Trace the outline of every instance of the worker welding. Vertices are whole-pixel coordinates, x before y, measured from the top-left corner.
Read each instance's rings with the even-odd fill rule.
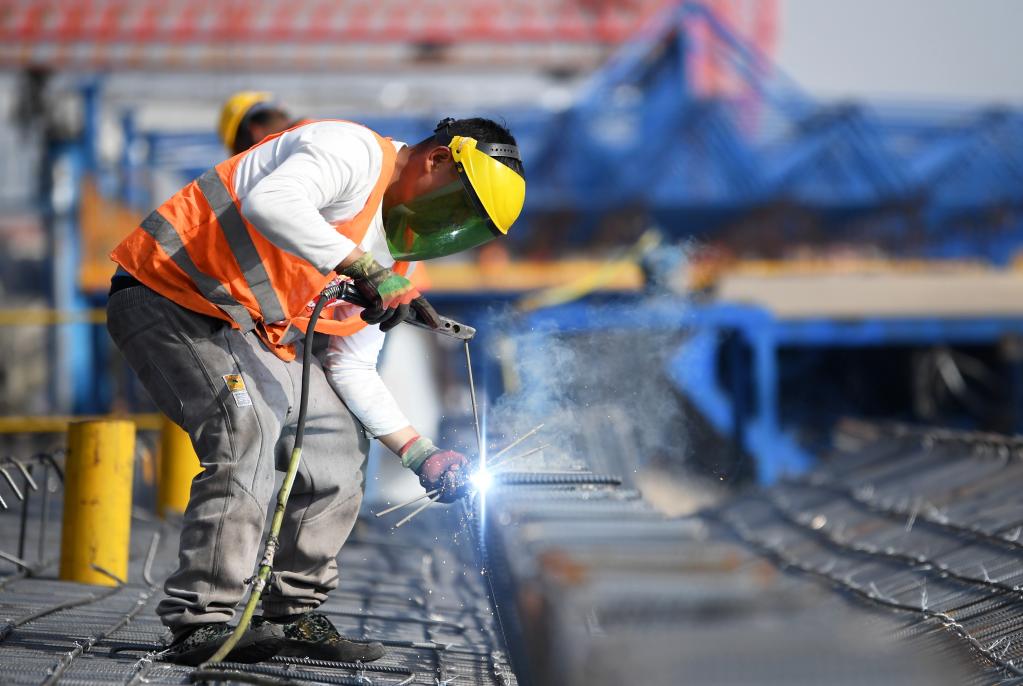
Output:
[[[7,0],[0,16],[0,374],[0,684],[106,686],[205,684],[403,686],[1020,686],[1023,675],[1023,507],[1023,83],[1004,47],[1017,44],[1023,6],[1006,0],[590,0],[420,3],[354,0]]]
[[[119,268],[112,281],[108,313],[110,335],[156,403],[190,435],[205,473],[193,483],[181,530],[180,567],[165,583],[166,597],[156,610],[175,637],[161,658],[196,666],[215,656],[233,662],[259,662],[283,650],[290,655],[345,662],[372,661],[384,655],[381,644],[347,641],[316,608],[338,583],[336,557],[358,514],[366,449],[362,429],[388,447],[418,478],[433,500],[451,503],[469,493],[471,464],[465,455],[438,447],[409,423],[376,373],[376,360],[388,331],[409,318],[444,334],[438,314],[408,278],[417,262],[473,248],[509,232],[526,198],[523,170],[513,136],[489,119],[444,120],[423,140],[411,146],[391,141],[355,123],[335,121],[304,122],[268,137],[199,177],[154,211],[111,254]],[[274,466],[287,454],[287,472],[252,600],[262,599],[263,615],[252,617],[249,610],[233,636],[228,621],[243,596],[271,498]],[[312,354],[315,331],[330,336],[322,362]],[[364,307],[354,308],[339,298],[349,284]]]

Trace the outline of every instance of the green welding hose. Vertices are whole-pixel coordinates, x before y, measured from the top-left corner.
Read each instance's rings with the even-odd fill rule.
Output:
[[[337,298],[341,290],[341,283],[326,288],[320,295],[310,317],[304,341],[302,379],[300,395],[300,407],[297,421],[295,441],[285,477],[279,492],[269,534],[265,543],[264,552],[257,574],[253,579],[250,595],[238,624],[231,636],[205,664],[220,663],[235,646],[248,628],[272,570],[275,555],[279,545],[279,536],[286,507],[300,462],[308,404],[309,380],[312,366],[314,327],[326,303]]]

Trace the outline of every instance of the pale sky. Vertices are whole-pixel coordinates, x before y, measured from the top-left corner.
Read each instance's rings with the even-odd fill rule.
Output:
[[[779,37],[776,55],[781,67],[812,95],[834,98],[854,97],[891,100],[943,100],[1023,103],[1023,0],[780,0]]]

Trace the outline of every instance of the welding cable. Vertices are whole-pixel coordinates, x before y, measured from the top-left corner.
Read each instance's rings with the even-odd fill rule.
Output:
[[[278,537],[282,527],[285,510],[300,463],[308,405],[309,385],[312,363],[315,326],[325,305],[330,301],[338,298],[344,287],[344,281],[328,285],[320,294],[309,318],[304,341],[299,413],[297,419],[295,440],[287,471],[279,491],[270,530],[265,542],[263,556],[257,574],[253,577],[249,598],[238,624],[227,640],[204,665],[209,665],[222,662],[247,630],[273,568],[274,559],[279,543]]]

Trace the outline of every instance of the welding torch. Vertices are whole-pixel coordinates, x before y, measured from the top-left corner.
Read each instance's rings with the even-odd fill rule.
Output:
[[[463,341],[466,359],[470,395],[477,441],[478,453],[481,459],[483,454],[482,439],[470,352],[468,343],[476,334],[476,328],[447,317],[438,315],[439,326],[435,327],[421,319],[415,308],[410,308],[403,322],[438,334]],[[337,299],[370,310],[374,304],[360,293],[350,281],[341,282]],[[476,484],[485,473],[481,464],[468,479]],[[452,484],[454,489],[462,484]]]
[[[409,313],[402,322],[434,333],[469,342],[476,334],[475,328],[452,319],[438,315],[439,326],[435,327],[422,320],[415,308],[410,308]],[[339,300],[367,309],[372,309],[375,305],[357,290],[351,280],[340,283],[341,290],[337,296]]]

